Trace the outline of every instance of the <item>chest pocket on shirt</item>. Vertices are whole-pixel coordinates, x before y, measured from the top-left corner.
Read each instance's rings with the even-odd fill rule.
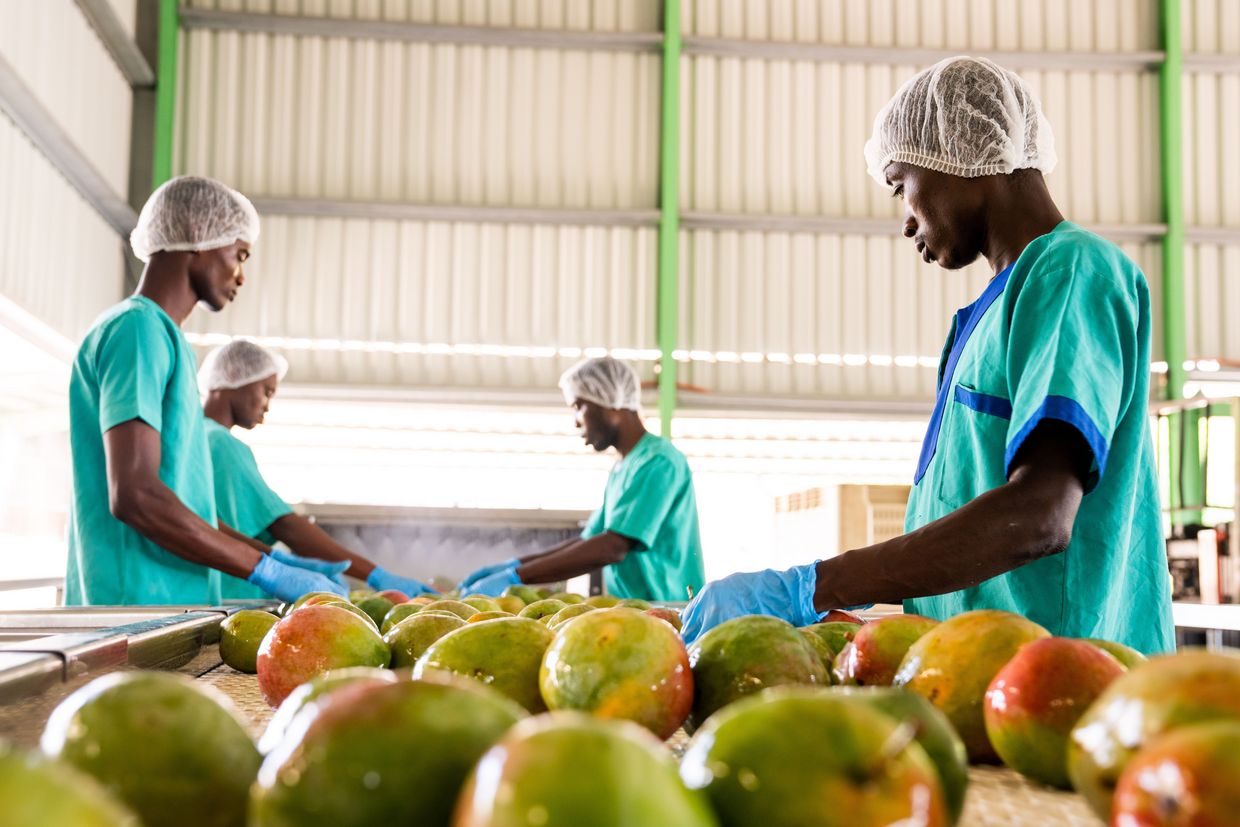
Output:
[[[934,494],[944,503],[955,510],[979,495],[1004,483],[1004,459],[1008,429],[1012,413],[1012,404],[1006,397],[985,393],[960,381],[952,390],[951,401],[945,412],[939,448],[947,467],[940,468]]]

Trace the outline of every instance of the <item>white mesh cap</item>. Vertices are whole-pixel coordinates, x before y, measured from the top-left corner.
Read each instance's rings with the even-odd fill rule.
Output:
[[[640,412],[640,383],[635,370],[626,363],[611,357],[601,357],[583,360],[564,372],[559,381],[559,386],[567,403],[571,405],[577,400],[589,401],[605,408]]]
[[[259,219],[255,208],[245,196],[217,181],[201,177],[185,176],[172,179],[157,188],[143,206],[136,226],[129,237],[135,256],[145,262],[158,251],[200,251],[226,247],[238,241],[254,243],[259,235]]]
[[[214,390],[239,388],[274,375],[279,380],[283,378],[288,369],[287,359],[246,339],[235,339],[209,353],[204,360],[198,374],[199,389],[204,396]]]
[[[1057,163],[1053,133],[1034,94],[1019,76],[984,58],[955,57],[944,60],[908,79],[875,118],[873,134],[864,149],[869,175],[886,187],[885,169],[891,162],[901,162],[967,178],[996,174],[1007,174],[1019,169],[1034,168],[1048,175]]]

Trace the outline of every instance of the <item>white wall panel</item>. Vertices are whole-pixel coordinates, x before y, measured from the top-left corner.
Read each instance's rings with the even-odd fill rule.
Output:
[[[193,8],[355,19],[460,25],[630,32],[657,30],[661,24],[661,3],[657,0],[190,0],[188,5]]]
[[[1187,357],[1191,359],[1212,358],[1240,360],[1240,327],[1237,323],[1237,313],[1240,309],[1240,245],[1190,244],[1186,252]]]
[[[1139,264],[1146,277],[1149,288],[1152,313],[1151,361],[1161,361],[1164,357],[1162,307],[1162,282],[1164,249],[1160,241],[1141,244],[1130,244],[1122,245],[1125,252]]]
[[[73,0],[39,0],[35,2],[4,1],[0,28],[0,52],[117,193],[127,193],[132,101],[131,90],[123,75]]]
[[[717,37],[862,46],[896,46],[953,49],[1017,50],[1130,51],[1157,48],[1157,0],[902,0],[683,0],[682,25],[686,36]],[[1214,0],[1227,5],[1233,0]]]
[[[93,319],[106,307],[122,298],[122,245],[114,230],[100,218],[12,122],[0,114],[0,232],[0,292],[70,339],[79,339]]]
[[[894,218],[901,214],[900,205],[868,177],[862,153],[876,114],[917,67],[776,61],[701,56],[684,59],[682,201],[687,210]],[[1059,165],[1047,180],[1054,196],[1069,217],[1085,223],[1138,223],[1159,221],[1157,79],[1153,74],[1130,72],[1026,72],[1021,73],[1041,98],[1059,149]]]
[[[1240,75],[1229,73],[1202,73],[1186,74],[1183,83],[1183,179],[1186,221],[1190,225],[1240,227],[1240,158],[1235,150],[1240,139]]]
[[[1186,52],[1208,54],[1240,54],[1240,4],[1232,0],[1182,0],[1181,6],[1183,17],[1181,25],[1183,47]]]
[[[654,230],[290,218],[267,216],[238,301],[219,315],[195,313],[188,328],[199,332],[391,342],[562,347],[654,348],[656,239]],[[296,351],[289,351],[291,381],[333,383],[554,388],[560,372],[575,360],[569,357],[512,357]]]
[[[955,273],[920,261],[908,241],[899,238],[775,233],[694,231],[682,234],[682,348],[705,353],[780,354],[790,357],[790,364],[763,364],[693,362],[683,368],[685,381],[718,393],[793,396],[928,398],[933,394],[937,363],[953,314],[981,294],[991,275],[983,260]],[[1155,291],[1160,272],[1158,244],[1124,245],[1125,252],[1143,268]],[[826,354],[842,357],[845,364],[799,364],[795,357]],[[906,365],[907,357],[922,357],[919,366]]]
[[[653,207],[657,202],[659,60],[657,55],[362,41],[198,30],[185,37],[179,169],[216,176],[252,195],[403,201],[423,203],[599,208]]]

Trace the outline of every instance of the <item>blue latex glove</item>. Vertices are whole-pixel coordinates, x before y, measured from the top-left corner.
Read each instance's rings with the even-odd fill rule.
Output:
[[[521,563],[517,560],[513,560],[508,563],[506,567],[473,581],[470,585],[470,593],[479,594],[491,597],[498,597],[510,586],[517,585],[523,582],[517,574],[517,569]],[[462,593],[465,593],[465,583],[462,583]]]
[[[435,590],[417,580],[398,575],[376,566],[367,579],[367,585],[378,591],[394,589],[402,592],[411,598],[417,596],[425,594],[438,594]]]
[[[341,561],[335,562],[306,557],[281,549],[273,548],[270,555],[278,561],[287,565],[294,566],[321,574],[347,590],[349,585],[342,574],[351,566],[351,561]]]
[[[741,616],[758,614],[778,617],[798,627],[817,623],[826,613],[815,610],[813,603],[817,577],[816,562],[782,571],[768,569],[757,572],[737,573],[706,585],[684,610],[682,634],[686,644],[691,644],[711,629],[728,620]]]
[[[460,581],[459,590],[462,595],[476,593],[475,585],[482,579],[510,568],[514,568],[520,564],[520,559],[515,557],[501,562],[481,567]]]
[[[276,559],[271,555],[263,555],[248,578],[248,582],[281,600],[291,602],[309,592],[317,591],[334,593],[347,598],[348,588],[338,584],[324,575],[306,568],[286,564]]]

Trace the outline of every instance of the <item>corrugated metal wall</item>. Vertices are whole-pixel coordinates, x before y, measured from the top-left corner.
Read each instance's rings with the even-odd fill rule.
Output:
[[[955,273],[919,261],[907,240],[877,236],[765,232],[696,232],[682,235],[682,326],[689,348],[700,350],[704,360],[687,365],[685,381],[721,392],[752,395],[902,398],[929,398],[933,393],[938,359],[953,314],[978,296],[991,276],[983,261]],[[1158,300],[1161,269],[1161,245],[1154,243],[1120,245],[1146,272],[1154,302]],[[747,356],[772,353],[780,362],[746,363]],[[1155,360],[1160,350],[1161,318],[1154,314]],[[728,362],[717,361],[721,350]]]
[[[1206,358],[1240,360],[1240,243],[1218,244],[1199,243],[1190,245],[1186,253],[1187,330],[1188,334],[1187,352],[1190,358],[1202,359]]]
[[[42,0],[38,2],[7,2],[3,9],[4,25],[0,26],[0,55],[5,58],[117,193],[126,193],[128,185],[132,96],[129,85],[73,0]]]
[[[254,196],[431,205],[653,210],[657,205],[659,69],[658,54],[451,45],[199,30],[186,33],[177,168],[218,177]],[[194,316],[192,331],[311,338],[321,349],[291,351],[292,379],[301,382],[552,388],[570,356],[435,355],[409,351],[430,345],[536,348],[654,348],[655,236],[652,229],[267,216],[247,287],[234,307],[217,317]],[[591,3],[411,3],[386,11],[383,19],[479,24],[512,19],[521,25],[629,30],[658,24],[655,4]],[[367,18],[379,14],[378,4],[250,4],[248,9]],[[332,352],[331,339],[370,340],[407,348],[398,353]]]
[[[1186,219],[1191,226],[1240,229],[1240,158],[1235,150],[1240,143],[1240,74],[1233,72],[1197,71],[1186,76],[1183,89]],[[1189,357],[1217,357],[1240,359],[1240,334],[1235,317],[1240,304],[1240,240],[1226,243],[1190,243],[1186,256]],[[1185,50],[1199,55],[1240,55],[1240,4],[1229,0],[1189,0],[1184,3],[1183,40]]]
[[[99,312],[122,296],[122,240],[55,167],[6,116],[0,114],[0,285],[0,292],[69,338],[76,341]],[[4,3],[0,35],[0,56],[111,188],[122,197],[128,187],[132,94],[124,76],[73,0]],[[117,8],[128,9],[131,24],[133,0],[116,0]]]
[[[1157,48],[1157,4],[1149,0],[923,0],[683,0],[682,25],[686,35],[763,40],[777,40],[861,46],[892,46],[958,49],[1116,51]]]
[[[653,347],[656,238],[654,229],[598,228],[267,217],[242,290],[235,304],[219,315],[194,314],[189,325],[193,330],[328,340],[371,341],[388,353],[290,350],[291,378],[297,381],[419,386],[554,387],[559,375],[575,359],[556,352],[587,347]],[[535,355],[506,357],[487,354],[425,354],[423,346],[478,345],[538,348]]]
[[[103,221],[13,123],[0,113],[0,241],[0,292],[71,340],[79,338],[96,315],[107,306],[119,299],[121,288],[121,242],[115,231]]]
[[[191,0],[188,4],[191,8],[313,16],[325,16],[334,18],[435,24],[631,32],[658,30],[661,21],[660,0]]]
[[[871,66],[695,56],[686,60],[682,120],[686,123],[681,188],[686,210],[865,218],[900,216],[902,207],[867,175],[862,154],[876,114],[903,82],[919,70],[916,66]],[[1147,72],[1042,72],[1023,70],[1022,74],[1042,100],[1060,151],[1059,165],[1047,181],[1065,213],[1082,223],[1146,223],[1159,221],[1157,77]]]
[[[387,42],[192,30],[185,39],[180,146],[180,168],[224,179],[251,195],[431,203],[600,208],[653,207],[657,201],[659,58],[655,55]]]
[[[876,236],[697,230],[685,236],[682,345],[689,350],[787,354],[792,364],[691,364],[688,381],[728,393],[925,398],[933,389],[936,361],[952,312],[979,294],[989,276],[980,263],[961,274],[922,264],[904,239]],[[897,227],[903,206],[868,177],[862,155],[876,113],[918,66],[690,55],[684,59],[682,203],[687,211],[856,219],[889,219]],[[762,0],[697,0],[684,4],[685,35],[841,45],[1014,50],[1139,51],[1156,45],[1155,2],[1019,2],[766,2]],[[1157,76],[1147,71],[1021,71],[1039,95],[1055,133],[1061,161],[1047,182],[1066,215],[1082,224],[1146,224],[1160,221]],[[1132,249],[1152,279],[1158,246]],[[848,364],[808,364],[812,354],[851,357]]]
[[[876,111],[918,66],[874,63],[874,54],[789,60],[701,53],[710,40],[784,41],[813,45],[1122,54],[1158,49],[1158,3],[1155,0],[686,0],[683,7],[681,208],[691,216],[739,218],[738,228],[682,231],[681,344],[685,380],[723,394],[925,399],[953,309],[973,299],[988,275],[978,266],[952,274],[922,264],[894,232],[901,206],[872,183],[861,157]],[[181,170],[215,174],[257,197],[458,206],[653,210],[657,206],[659,56],[650,53],[532,49],[193,30],[185,38],[178,165]],[[506,346],[651,348],[654,344],[652,231],[276,217],[267,219],[273,234],[314,238],[334,263],[339,247],[351,257],[345,287],[310,259],[294,273],[287,252],[267,252],[260,243],[254,285],[238,306],[196,329],[329,339]],[[1040,95],[1057,139],[1061,163],[1049,179],[1054,197],[1074,222],[1106,226],[1151,225],[1161,221],[1157,73],[1137,66],[1111,69],[1018,69]],[[387,21],[626,32],[658,31],[660,4],[654,0],[192,0],[195,8]],[[1240,77],[1226,72],[1188,74],[1185,103],[1188,220],[1192,226],[1240,227],[1240,167],[1227,136],[1240,134],[1230,103],[1240,93]],[[293,355],[300,381],[545,385],[560,360],[460,355]],[[1197,245],[1189,251],[1190,356],[1240,356],[1216,297],[1232,295],[1229,267],[1240,246]],[[482,273],[505,297],[559,295],[537,291],[567,289],[564,273],[577,265],[589,269],[581,278],[623,291],[613,305],[583,305],[572,322],[542,314],[528,327],[499,324]],[[1186,3],[1186,45],[1195,51],[1240,51],[1240,15],[1228,1]],[[893,235],[792,232],[762,226],[771,216],[892,221]],[[326,292],[307,327],[274,307],[309,266]],[[486,250],[523,240],[536,258],[494,265],[450,253],[481,244]],[[1161,255],[1158,243],[1125,242],[1158,295]],[[403,316],[366,310],[399,282]],[[403,242],[383,239],[424,239],[425,252],[392,267]],[[629,251],[592,265],[590,256],[564,255],[565,248]],[[437,287],[447,270],[463,275],[454,293]],[[381,240],[366,250],[349,239]]]
[[[1232,0],[1182,0],[1182,44],[1186,52],[1205,54],[1240,54],[1240,5]]]

